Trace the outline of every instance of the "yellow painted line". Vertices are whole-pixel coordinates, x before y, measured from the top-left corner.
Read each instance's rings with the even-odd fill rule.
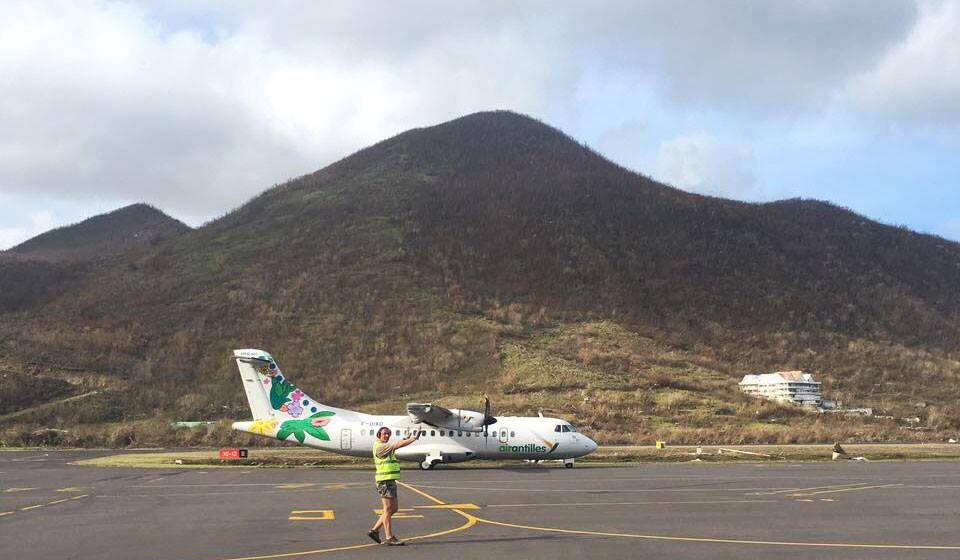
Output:
[[[75,500],[84,498],[90,496],[86,494],[82,495],[76,496],[69,498],[69,500]]]
[[[406,483],[398,481],[398,484],[424,497],[437,504],[442,505],[446,505],[446,503]]]
[[[21,511],[25,511],[34,509],[39,508],[44,506],[44,504],[40,504],[36,505],[30,506],[20,508]]]
[[[785,489],[769,492],[757,492],[753,495],[766,495],[787,494],[793,492],[800,492],[818,490],[825,490],[837,488],[842,488],[856,486],[861,486],[868,483],[863,482],[859,482],[857,483],[851,483],[816,487],[802,488],[795,488]]]
[[[28,491],[37,490],[37,488],[27,487],[14,487],[12,488],[8,488],[3,490],[4,493],[8,493]]]
[[[414,506],[414,509],[480,509],[480,507],[474,504],[470,503],[462,503],[460,504],[449,504],[426,506]]]
[[[292,511],[288,519],[293,520],[313,521],[320,520],[334,520],[335,518],[334,511],[329,509],[325,509],[323,510],[298,510]]]
[[[798,496],[807,497],[821,494],[836,493],[842,492],[864,490],[886,488],[902,486],[902,484],[886,484],[884,485],[864,486],[860,487],[848,488],[831,490],[827,490],[815,492],[798,494],[793,494],[790,496]]]
[[[224,559],[222,560],[265,560],[277,558],[286,558],[367,548],[381,546],[374,543],[369,543],[322,549],[294,552]],[[455,509],[449,511],[454,511],[466,519],[465,523],[457,527],[433,533],[405,538],[405,542],[436,538],[471,528],[479,522],[478,518],[470,514]],[[399,482],[403,486],[436,503],[442,504],[445,503],[407,484]]]
[[[394,519],[419,518],[423,518],[423,515],[408,513],[413,511],[412,508],[399,508],[396,513],[391,517]],[[374,509],[373,512],[378,515],[382,515],[383,511],[382,509]]]
[[[47,506],[48,505],[52,505],[61,503],[66,502],[70,500],[70,498],[64,498],[66,499],[62,499],[54,501],[48,502]]]
[[[498,526],[538,531],[606,537],[616,537],[651,540],[709,543],[792,547],[853,548],[876,549],[921,550],[960,550],[960,546],[956,545],[937,546],[933,545],[868,544],[864,543],[825,543],[749,540],[693,537],[602,532],[597,531],[575,530],[524,525],[500,522],[481,518],[475,518],[477,522]]]
[[[309,487],[317,485],[315,483],[290,483],[286,484],[276,485],[275,488],[282,489],[296,489]]]
[[[6,511],[8,512],[0,512],[0,517],[1,517],[15,513],[16,512],[10,511]]]

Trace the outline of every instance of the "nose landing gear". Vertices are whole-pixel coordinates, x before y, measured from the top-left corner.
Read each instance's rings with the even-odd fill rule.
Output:
[[[563,461],[565,469],[566,468],[573,468],[574,464],[574,459],[572,458],[568,458],[570,459],[564,459]]]

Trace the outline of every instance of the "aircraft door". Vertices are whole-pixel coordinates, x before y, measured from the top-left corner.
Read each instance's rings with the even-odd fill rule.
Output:
[[[508,443],[508,430],[505,428],[501,428],[499,434],[499,441],[504,444]]]
[[[350,450],[352,443],[352,434],[351,429],[345,428],[341,430],[341,450]]]

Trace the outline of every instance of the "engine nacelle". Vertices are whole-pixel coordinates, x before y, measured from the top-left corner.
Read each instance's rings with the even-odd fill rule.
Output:
[[[460,409],[449,409],[427,403],[408,403],[407,409],[412,420],[426,423],[435,427],[474,432],[482,431],[484,426],[484,414],[480,412]],[[487,421],[488,425],[495,422],[495,418],[491,418]]]

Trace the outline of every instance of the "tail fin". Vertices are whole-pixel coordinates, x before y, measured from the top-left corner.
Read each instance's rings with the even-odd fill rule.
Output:
[[[261,350],[253,349],[234,350],[234,354],[254,420],[271,419],[284,420],[294,418],[306,418],[317,412],[320,405],[287,380],[270,354]]]

